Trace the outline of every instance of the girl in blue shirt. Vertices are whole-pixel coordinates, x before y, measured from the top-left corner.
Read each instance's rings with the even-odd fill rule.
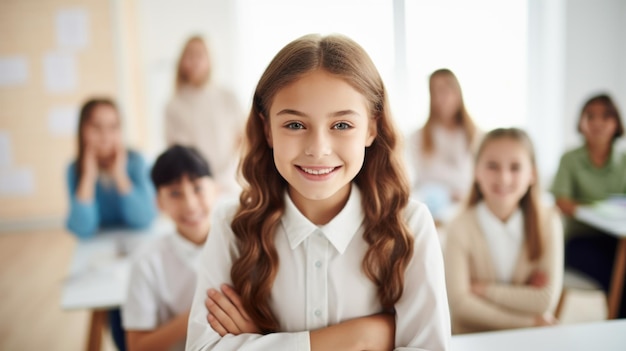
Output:
[[[148,177],[148,171],[144,160],[138,153],[127,150],[123,145],[119,114],[114,103],[106,99],[92,99],[83,106],[80,115],[78,130],[78,158],[69,167],[67,175],[70,195],[70,210],[67,220],[67,228],[82,239],[94,236],[99,229],[109,227],[120,227],[138,229],[147,227],[157,215],[154,205],[154,191]]]

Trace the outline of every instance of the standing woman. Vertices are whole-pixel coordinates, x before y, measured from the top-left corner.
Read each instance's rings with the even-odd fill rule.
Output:
[[[238,192],[239,188],[236,182],[236,169],[238,161],[238,149],[242,137],[244,121],[244,116],[233,94],[216,85],[211,82],[211,64],[207,47],[203,39],[197,35],[187,41],[178,62],[176,77],[176,92],[166,107],[165,126],[166,141],[169,146],[176,144],[192,146],[198,149],[213,167],[215,179],[222,192]]]
[[[410,136],[408,143],[412,193],[417,195],[419,199],[426,203],[436,219],[442,219],[446,208],[466,197],[472,183],[472,148],[477,138],[477,131],[475,125],[465,107],[459,82],[453,72],[448,69],[439,69],[431,74],[429,83],[430,93],[430,110],[427,122],[423,127]]]
[[[626,194],[626,154],[619,154],[614,145],[616,140],[624,134],[624,128],[617,107],[608,95],[602,94],[590,98],[583,106],[578,124],[578,131],[584,136],[585,144],[564,154],[562,158],[551,190],[561,211],[566,217],[565,265],[586,274],[595,279],[608,292],[617,244],[617,239],[609,235],[576,220],[575,215],[578,206],[605,199],[614,194]],[[619,314],[620,318],[626,317],[626,298],[622,298],[621,306]]]
[[[143,159],[138,153],[128,150],[123,143],[119,114],[114,102],[108,99],[91,99],[84,104],[80,113],[78,131],[78,157],[69,167],[67,175],[70,195],[70,211],[66,223],[67,229],[81,239],[93,237],[99,229],[111,227],[139,229],[148,227],[156,215],[154,191],[149,179],[147,167]],[[109,311],[109,315],[113,337],[119,349],[124,351],[125,345],[119,309]]]

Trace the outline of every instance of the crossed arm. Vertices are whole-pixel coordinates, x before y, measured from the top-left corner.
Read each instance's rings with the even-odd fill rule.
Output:
[[[390,314],[383,313],[375,315],[357,318],[331,326],[315,330],[310,332],[311,351],[324,350],[390,350],[394,349],[395,331],[395,317]],[[246,312],[240,298],[233,288],[227,285],[221,285],[221,291],[209,289],[204,303],[208,310],[207,321],[216,332],[222,337],[228,334],[237,335],[247,333],[260,334],[260,331]]]

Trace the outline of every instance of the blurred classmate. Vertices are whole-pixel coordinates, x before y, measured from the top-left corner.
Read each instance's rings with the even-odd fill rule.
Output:
[[[107,99],[92,99],[84,104],[80,113],[78,129],[78,157],[69,167],[67,174],[70,197],[70,211],[66,222],[67,228],[81,239],[89,238],[95,235],[99,229],[111,227],[139,229],[148,227],[157,214],[154,205],[154,191],[148,179],[148,171],[143,159],[138,153],[128,150],[123,144],[119,113],[114,103]],[[123,334],[118,308],[109,312],[112,334],[119,349],[124,350]]]
[[[157,202],[160,210],[175,222],[177,232],[173,235],[165,236],[144,249],[134,260],[131,272],[128,296],[123,308],[123,321],[129,351],[146,350],[161,350],[184,349],[188,318],[196,283],[195,262],[208,235],[210,224],[210,214],[216,194],[216,187],[213,181],[209,165],[195,149],[176,145],[170,148],[158,157],[152,171],[152,179],[157,191]]]
[[[200,37],[195,36],[187,40],[177,65],[175,93],[166,108],[165,121],[165,131],[166,141],[168,145],[178,144],[192,146],[198,149],[212,166],[214,178],[222,192],[235,193],[240,190],[236,180],[236,171],[239,153],[239,145],[243,134],[244,115],[237,102],[234,95],[211,82],[211,75],[212,69],[209,54],[204,40]]]
[[[424,126],[409,137],[408,144],[409,173],[412,179],[412,193],[418,198],[427,204],[436,219],[443,219],[446,209],[465,198],[470,188],[472,175],[472,148],[477,138],[476,128],[465,107],[459,82],[453,72],[447,69],[439,69],[430,75],[430,110],[428,119]]]
[[[70,210],[67,220],[67,228],[81,239],[92,237],[99,229],[109,227],[146,228],[156,216],[154,205],[154,192],[148,178],[148,171],[144,160],[138,153],[128,150],[123,144],[119,113],[114,103],[107,99],[92,99],[84,104],[80,113],[78,129],[78,157],[69,167],[67,175],[70,195]]]
[[[530,139],[523,130],[513,129],[495,129],[487,134],[481,145],[476,159],[474,184],[470,195],[468,208],[449,224],[445,253],[446,278],[452,319],[453,333],[463,333],[556,324],[553,312],[561,293],[563,270],[563,230],[557,210],[541,208],[534,152]]]
[[[357,43],[343,36],[306,35],[291,42],[276,55],[263,74],[256,88],[246,128],[246,150],[241,169],[247,183],[239,199],[217,209],[211,233],[202,253],[197,286],[191,311],[187,343],[187,350],[347,350],[387,350],[447,350],[450,337],[450,326],[441,251],[431,216],[424,205],[409,200],[409,187],[402,167],[397,133],[390,115],[385,87],[371,59]]]
[[[595,279],[608,292],[617,242],[616,238],[576,220],[575,215],[578,205],[590,204],[595,201],[606,199],[611,195],[626,194],[626,154],[619,154],[614,145],[618,138],[624,134],[624,128],[617,107],[608,95],[603,94],[592,97],[584,104],[578,123],[578,131],[584,136],[585,144],[563,155],[551,190],[555,197],[558,206],[566,217],[566,231],[565,262],[567,266],[586,274]],[[626,317],[626,302],[621,302],[620,317]]]

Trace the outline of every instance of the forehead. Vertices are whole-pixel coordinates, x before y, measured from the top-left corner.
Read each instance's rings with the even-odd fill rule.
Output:
[[[605,103],[601,101],[595,101],[588,105],[585,109],[584,113],[593,114],[600,113],[604,113],[608,112],[609,108],[609,106]]]
[[[514,159],[516,160],[521,159],[529,159],[530,154],[525,145],[521,141],[508,137],[503,137],[495,139],[488,140],[484,146],[481,155],[481,159],[499,160]]]
[[[106,122],[117,122],[118,118],[117,112],[115,108],[107,104],[98,104],[92,111],[89,120],[91,122],[103,123]]]
[[[323,70],[315,70],[304,75],[293,82],[278,90],[274,97],[269,110],[270,115],[274,115],[285,108],[295,109],[312,115],[351,109],[362,114],[366,114],[368,109],[368,102],[365,96],[358,91],[344,79]]]

